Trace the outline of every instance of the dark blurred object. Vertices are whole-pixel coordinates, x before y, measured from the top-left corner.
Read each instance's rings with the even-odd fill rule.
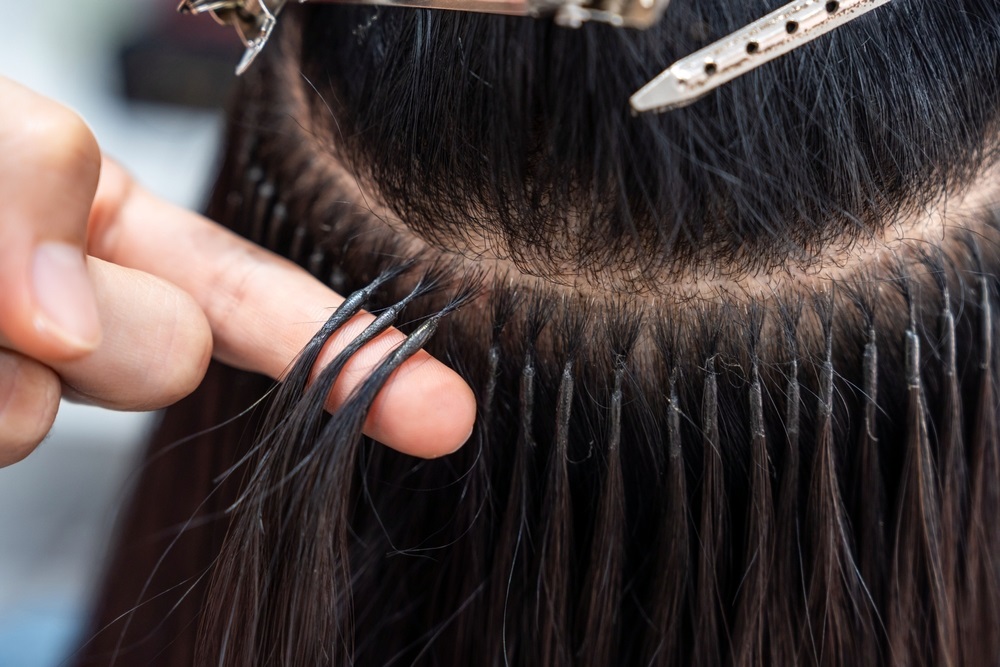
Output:
[[[148,28],[122,48],[120,59],[122,70],[125,97],[130,100],[199,108],[219,108],[223,105],[235,81],[234,69],[243,51],[228,30],[207,19],[176,14],[177,0],[162,0]]]

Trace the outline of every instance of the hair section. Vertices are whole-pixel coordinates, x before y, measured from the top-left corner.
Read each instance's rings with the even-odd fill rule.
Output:
[[[994,359],[995,251],[983,248],[1000,230],[992,219],[983,234],[955,232],[946,252],[920,254],[806,297],[794,292],[761,302],[704,304],[678,315],[644,312],[630,299],[596,302],[525,291],[506,281],[486,285],[474,299],[466,287],[429,294],[420,269],[412,265],[348,300],[350,304],[377,293],[390,305],[380,319],[385,327],[415,298],[431,319],[410,326],[415,346],[431,321],[447,330],[429,349],[452,363],[477,390],[481,413],[473,438],[460,455],[421,463],[366,440],[361,433],[364,412],[385,374],[378,374],[335,415],[323,414],[324,397],[343,359],[338,359],[305,388],[314,357],[303,356],[280,391],[254,452],[207,601],[199,664],[335,664],[726,665],[993,665],[998,654],[1000,544],[988,521],[998,506],[996,367]],[[456,300],[468,305],[445,319]]]
[[[452,12],[344,6],[311,7],[300,18],[301,41],[291,59],[299,68],[270,81],[275,88],[300,86],[312,114],[307,126],[326,152],[339,157],[373,194],[413,231],[442,248],[511,260],[524,272],[560,283],[575,277],[633,292],[655,292],[658,280],[689,271],[721,278],[809,262],[824,250],[878,235],[888,224],[963,186],[995,152],[1000,90],[1000,6],[993,0],[897,1],[722,88],[691,107],[664,114],[632,116],[626,103],[631,93],[676,60],[778,8],[785,0],[672,0],[663,20],[649,31],[625,30],[593,24],[571,31],[543,21]]]

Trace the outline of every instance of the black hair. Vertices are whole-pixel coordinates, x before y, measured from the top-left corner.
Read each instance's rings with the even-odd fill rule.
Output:
[[[244,416],[178,447],[175,439],[225,419],[265,392],[262,381],[216,365],[199,393],[168,412],[124,526],[84,663],[162,665],[996,665],[1000,660],[1000,533],[990,526],[1000,507],[997,323],[1000,220],[993,205],[958,214],[943,205],[995,161],[1000,82],[1000,6],[984,1],[897,2],[678,113],[632,118],[627,95],[671,60],[772,9],[776,3],[673,1],[663,24],[646,34],[594,26],[573,33],[536,21],[405,10],[323,7],[288,14],[281,40],[241,89],[210,213],[242,234],[294,260],[351,297],[300,357],[259,418]],[[465,377],[476,392],[480,416],[466,448],[440,461],[416,461],[361,436],[364,413],[394,364],[423,345]],[[322,342],[362,305],[408,332],[409,339],[336,414],[323,414],[325,391],[353,350],[346,351],[310,386],[307,381]],[[772,290],[680,298],[664,280],[694,267],[712,276],[773,275]],[[854,246],[929,208],[944,212],[939,235],[886,244],[888,252],[852,258]],[[780,270],[804,257],[817,269],[807,281]],[[829,273],[830,249],[846,252],[848,263]],[[385,222],[364,205],[377,201],[396,218]],[[480,262],[472,251],[514,259],[512,264]]]
[[[555,281],[612,270],[629,275],[622,289],[657,291],[664,274],[697,266],[706,272],[729,276],[786,265],[790,258],[810,257],[821,248],[875,235],[901,215],[914,212],[964,183],[995,150],[1000,89],[1000,45],[997,7],[991,0],[899,1],[731,84],[691,107],[661,115],[632,116],[627,98],[672,61],[722,37],[783,4],[778,0],[727,2],[673,0],[662,22],[646,32],[591,24],[576,32],[542,21],[454,13],[341,7],[315,8],[306,19],[301,42],[302,72],[321,94],[309,97],[319,117],[335,111],[337,132],[328,147],[349,159],[355,173],[412,229],[449,250],[467,243],[516,260],[520,269]]]

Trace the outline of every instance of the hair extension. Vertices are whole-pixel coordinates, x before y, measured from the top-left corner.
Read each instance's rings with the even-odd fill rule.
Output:
[[[691,654],[695,664],[717,665],[729,647],[720,644],[720,638],[728,635],[720,602],[719,589],[723,582],[719,582],[720,562],[724,557],[723,547],[726,531],[726,512],[725,485],[718,419],[718,385],[715,355],[708,357],[704,364],[701,424],[703,443],[703,476],[701,486],[701,513],[698,532],[698,572],[695,593],[695,639]]]
[[[350,519],[353,478],[363,422],[374,397],[391,373],[428,342],[442,319],[471,297],[472,286],[464,286],[452,302],[418,326],[372,373],[325,425],[322,407],[344,364],[363,344],[389,328],[409,303],[432,289],[438,280],[432,276],[420,280],[407,296],[384,311],[324,369],[295,406],[267,421],[275,426],[264,434],[264,445],[240,499],[234,506],[235,517],[214,575],[209,614],[200,636],[205,653],[217,656],[220,665],[242,665],[254,663],[305,664],[350,662],[353,652],[353,625],[347,531]],[[385,274],[369,287],[352,295],[311,341],[286,380],[286,388],[301,390],[323,344],[342,326],[364,301],[391,274]],[[277,614],[234,626],[233,608],[277,610]],[[324,515],[303,514],[302,503],[323,497]],[[301,540],[302,528],[290,530],[304,520],[310,523],[312,540]],[[318,616],[306,616],[314,606],[301,604],[305,600],[317,601]],[[286,401],[278,400],[276,406],[286,407]]]
[[[549,509],[543,527],[536,601],[536,622],[541,629],[539,638],[537,664],[544,667],[568,663],[573,649],[565,643],[570,635],[569,600],[571,586],[572,512],[569,494],[568,463],[568,439],[573,397],[573,362],[569,359],[565,365],[557,398],[556,445],[551,451],[548,465],[549,471],[543,506]]]
[[[503,631],[495,636],[501,643],[500,651],[495,646],[489,654],[506,663],[526,649],[522,639],[529,630],[528,619],[511,613],[523,604],[522,596],[529,590],[527,561],[534,546],[531,542],[532,527],[529,522],[533,513],[532,490],[535,485],[536,451],[534,431],[534,404],[537,373],[535,358],[539,337],[546,322],[546,303],[538,298],[531,298],[524,324],[525,345],[518,380],[518,425],[512,474],[501,526],[494,568],[491,620],[502,623]]]
[[[660,494],[662,507],[658,530],[656,571],[650,604],[653,624],[652,642],[645,664],[654,665],[685,664],[687,654],[684,639],[691,630],[683,622],[689,593],[690,550],[687,479],[681,429],[681,406],[678,391],[679,372],[674,355],[677,343],[675,334],[661,324],[656,329],[656,341],[667,375],[667,408],[665,412],[666,452],[664,483]]]
[[[863,351],[862,376],[863,417],[853,473],[858,481],[853,498],[853,514],[858,525],[857,534],[858,568],[866,590],[863,607],[871,612],[865,614],[867,626],[882,625],[882,620],[878,616],[874,601],[881,599],[884,579],[887,575],[881,555],[886,552],[884,533],[885,529],[884,491],[882,466],[877,429],[879,405],[879,364],[878,339],[871,295],[866,294],[856,299],[866,334]]]
[[[861,603],[861,591],[856,577],[844,507],[839,486],[837,442],[834,437],[833,296],[816,297],[816,308],[823,334],[825,352],[820,365],[817,399],[815,445],[811,467],[807,513],[812,549],[806,603],[808,633],[803,649],[811,662],[820,665],[839,665],[848,660],[870,661],[871,657],[858,654],[856,636],[860,630],[853,622],[855,608]]]
[[[740,590],[740,601],[736,612],[737,624],[734,631],[734,664],[764,664],[767,598],[771,583],[774,507],[772,488],[772,466],[765,425],[759,355],[761,313],[753,312],[750,319],[749,345],[751,360],[748,397],[750,422],[750,502],[748,507],[746,546],[747,564]]]
[[[573,510],[570,496],[569,461],[569,446],[572,410],[574,401],[574,371],[585,328],[583,315],[568,319],[560,337],[564,342],[566,359],[563,368],[556,399],[556,419],[554,441],[547,465],[547,477],[543,502],[538,581],[535,596],[535,622],[539,630],[538,642],[532,648],[536,652],[531,661],[540,667],[549,667],[566,664],[571,661],[574,648],[568,641],[572,634],[572,620],[570,615],[573,581]]]
[[[768,646],[776,664],[795,664],[800,648],[796,639],[805,613],[799,597],[789,592],[804,590],[802,563],[800,488],[801,407],[800,358],[798,334],[802,303],[795,302],[783,305],[779,312],[779,322],[783,352],[784,375],[779,377],[784,383],[784,411],[780,419],[783,449],[780,480],[778,484],[773,553],[791,555],[784,558],[775,558],[767,606],[770,611]]]
[[[400,301],[383,310],[378,317],[346,346],[331,363],[325,366],[311,386],[307,388],[308,370],[313,368],[324,345],[349,319],[358,313],[361,307],[382,284],[402,271],[391,270],[383,273],[371,284],[348,297],[307,344],[285,382],[281,384],[264,424],[264,435],[259,446],[251,449],[247,456],[271,447],[270,437],[280,437],[290,442],[308,442],[317,437],[324,410],[324,402],[350,358],[369,342],[392,326],[403,310],[432,284],[424,280],[419,281],[415,288]],[[234,507],[240,504],[251,494],[257,494],[258,501],[294,479],[301,469],[309,464],[311,456],[305,456],[279,480],[275,483],[268,479],[271,469],[270,453],[263,453],[247,484],[247,492],[234,502]],[[233,467],[243,464],[242,460]]]
[[[577,664],[598,667],[613,662],[618,653],[621,628],[620,606],[625,554],[625,513],[621,458],[623,394],[628,361],[641,330],[641,318],[614,314],[608,320],[607,340],[611,343],[613,381],[611,389],[606,446],[603,450],[605,468],[599,492],[588,564],[581,595],[580,645],[577,651]]]
[[[939,332],[943,370],[942,377],[941,424],[939,428],[941,483],[941,514],[942,574],[948,579],[944,587],[949,591],[958,592],[960,585],[958,575],[962,554],[962,529],[966,522],[964,514],[968,476],[963,444],[963,417],[959,371],[957,361],[956,325],[951,302],[951,294],[945,281],[940,286],[942,298]],[[949,614],[940,620],[948,625],[949,649],[954,655],[957,648],[954,644],[958,640],[957,619]]]
[[[292,413],[307,387],[310,374],[301,369],[313,369],[328,339],[367,305],[380,287],[403,272],[406,267],[400,266],[381,273],[368,285],[348,296],[301,351],[295,363],[300,372],[291,371],[280,385],[272,403],[269,415],[272,419],[264,423],[264,433],[271,433],[280,428],[282,422],[292,421]],[[385,310],[380,316],[345,348],[345,354],[339,354],[336,360],[325,368],[313,387],[312,393],[324,396],[329,392],[347,361],[365,344],[388,328],[397,318],[401,310],[417,296],[417,289],[401,301]],[[315,424],[318,419],[315,411],[303,422]],[[273,423],[275,417],[280,423]]]
[[[940,558],[940,521],[938,515],[937,481],[931,454],[920,368],[920,342],[916,329],[916,316],[913,311],[912,296],[910,296],[910,325],[905,334],[905,370],[908,395],[907,425],[907,443],[897,509],[897,541],[893,548],[892,575],[893,588],[897,591],[888,618],[890,659],[908,664],[948,665],[952,662],[948,637],[944,636],[945,624],[940,622],[940,617],[947,606],[942,578]],[[927,595],[927,603],[919,605],[917,595]],[[923,609],[923,619],[915,615],[917,609]]]

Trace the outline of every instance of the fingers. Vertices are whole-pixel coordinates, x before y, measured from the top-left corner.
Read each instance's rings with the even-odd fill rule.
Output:
[[[10,465],[23,459],[39,444],[51,428],[58,409],[60,394],[60,380],[54,372],[43,365],[11,351],[0,349],[0,466]]]
[[[132,184],[121,170],[109,162],[105,166],[90,226],[90,253],[106,260],[165,278],[191,295],[205,313],[214,337],[216,357],[233,365],[279,378],[302,348],[343,299],[295,265],[260,248],[197,215],[158,200]],[[397,370],[376,402],[366,424],[365,432],[388,446],[417,456],[432,457],[449,453],[461,446],[470,435],[476,412],[472,391],[456,373],[422,351]],[[393,329],[374,340],[353,357],[331,395],[330,407],[336,407],[405,336]],[[324,360],[339,351],[373,319],[369,314],[359,315],[332,338]]]
[[[178,289],[152,277],[87,259],[84,250],[88,219],[100,175],[101,155],[92,133],[78,116],[61,106],[11,82],[0,79],[0,291],[0,466],[16,462],[28,454],[51,428],[64,387],[69,394],[112,407],[143,409],[164,406],[194,389],[208,360],[211,337],[200,309]],[[114,334],[102,342],[102,318]],[[100,302],[90,279],[98,278]]]
[[[68,398],[121,410],[154,410],[170,405],[193,391],[202,380],[212,353],[212,337],[207,321],[201,310],[189,295],[163,280],[138,271],[91,258],[90,273],[105,334],[99,347],[92,353],[80,359],[52,363],[52,368],[62,378]]]
[[[0,332],[28,357],[65,359],[80,356],[97,347],[101,334],[94,297],[87,280],[83,247],[90,206],[97,186],[101,160],[100,152],[90,130],[76,114],[11,82],[0,78],[0,178],[0,281]]]
[[[100,317],[105,326],[105,335],[96,350],[80,359],[70,360],[41,360],[61,379],[64,394],[71,399],[120,410],[153,410],[170,405],[194,390],[203,377],[211,356],[212,342],[209,326],[201,310],[189,295],[163,280],[144,273],[91,258],[89,264],[89,280],[93,283]],[[12,343],[0,335],[0,348],[11,349]]]
[[[229,363],[278,378],[342,299],[299,268],[195,215],[157,200],[138,188],[113,164],[102,171],[100,150],[87,126],[72,112],[0,77],[0,203],[0,357],[0,461],[18,459],[44,436],[54,416],[61,382],[74,396],[116,408],[145,409],[168,404],[192,390],[204,373],[214,333],[217,357]],[[454,452],[470,435],[476,408],[470,388],[452,371],[422,351],[398,369],[374,404],[365,428],[369,435],[404,452],[429,457]],[[329,399],[333,409],[405,338],[393,329],[372,342],[351,360]],[[329,359],[373,319],[362,313],[333,338],[324,358]],[[119,266],[86,258],[84,244],[93,255]]]

